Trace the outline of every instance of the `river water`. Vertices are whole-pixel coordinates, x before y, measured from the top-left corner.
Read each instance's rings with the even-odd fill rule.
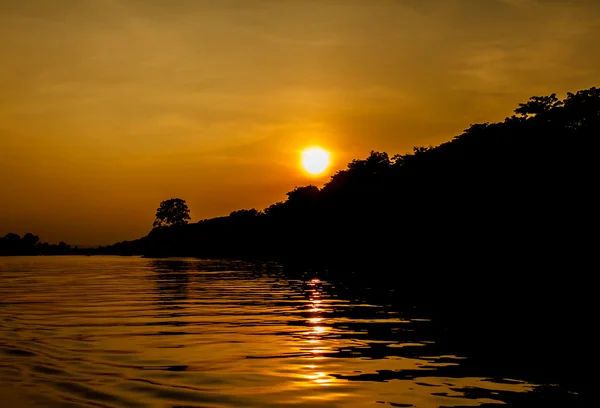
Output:
[[[460,407],[502,403],[518,394],[535,392],[536,385],[514,378],[483,377],[475,371],[465,374],[465,357],[440,350],[430,329],[432,323],[425,313],[411,307],[404,310],[347,296],[334,285],[308,275],[291,280],[276,266],[259,267],[239,262],[209,261],[189,259],[156,260],[133,257],[93,257],[8,257],[0,259],[0,407],[208,407]]]

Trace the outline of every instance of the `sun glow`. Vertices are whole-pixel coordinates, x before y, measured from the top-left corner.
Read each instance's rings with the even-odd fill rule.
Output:
[[[306,149],[302,151],[301,158],[301,164],[305,171],[313,175],[318,175],[322,173],[329,167],[330,163],[330,153],[322,148],[318,147],[312,147]]]

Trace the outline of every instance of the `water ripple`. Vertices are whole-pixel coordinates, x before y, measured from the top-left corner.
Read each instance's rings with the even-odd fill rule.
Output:
[[[9,406],[78,407],[272,407],[292,405],[296,407],[373,406],[381,404],[399,407],[474,406],[504,402],[508,395],[532,391],[536,385],[517,380],[456,375],[463,359],[459,356],[441,354],[427,329],[431,319],[414,311],[396,310],[388,305],[372,304],[340,296],[333,285],[316,279],[290,280],[276,266],[217,261],[185,260],[153,260],[131,257],[16,257],[0,259],[0,392]]]

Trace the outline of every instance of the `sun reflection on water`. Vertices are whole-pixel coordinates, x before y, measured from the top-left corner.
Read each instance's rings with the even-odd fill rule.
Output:
[[[308,384],[312,386],[331,386],[337,379],[327,374],[319,363],[326,359],[324,355],[330,348],[326,345],[325,338],[330,332],[331,328],[325,325],[324,310],[324,303],[322,295],[321,281],[315,278],[307,282],[309,288],[306,292],[310,294],[306,305],[308,312],[308,317],[306,323],[309,329],[303,334],[305,345],[308,350],[312,354],[309,358],[315,362],[304,366],[308,372],[304,377]],[[329,399],[324,394],[323,399]]]

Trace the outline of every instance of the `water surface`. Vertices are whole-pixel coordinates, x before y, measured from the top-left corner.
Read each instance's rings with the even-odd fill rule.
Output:
[[[457,407],[499,403],[535,389],[536,385],[512,378],[490,378],[459,370],[465,357],[442,353],[431,334],[429,317],[412,308],[401,309],[345,296],[330,283],[308,276],[296,280],[287,278],[277,266],[258,266],[237,262],[186,260],[155,260],[130,257],[0,257],[0,387],[2,406],[21,407],[292,407]]]

